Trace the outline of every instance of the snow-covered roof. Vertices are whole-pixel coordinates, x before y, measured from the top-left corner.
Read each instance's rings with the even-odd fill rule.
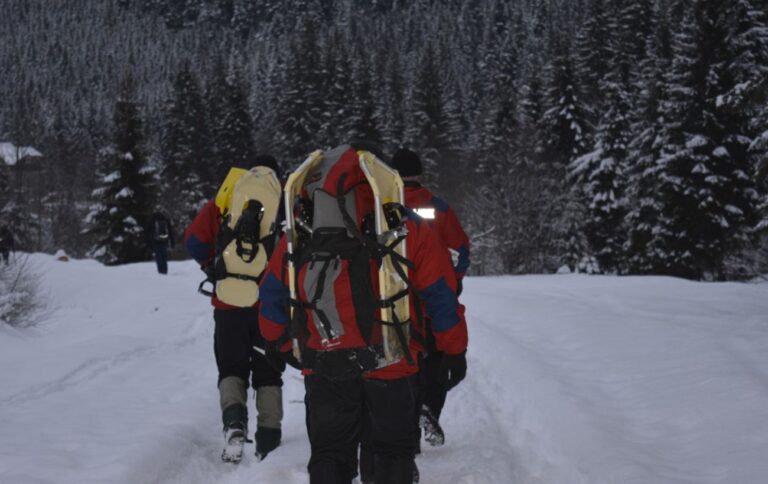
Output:
[[[0,142],[0,157],[4,162],[6,164],[11,166],[16,165],[19,160],[28,157],[42,157],[43,155],[39,151],[32,147],[19,147],[12,143],[8,142]]]

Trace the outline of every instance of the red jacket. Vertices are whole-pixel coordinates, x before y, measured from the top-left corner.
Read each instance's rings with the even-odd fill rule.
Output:
[[[206,203],[186,229],[184,235],[185,245],[189,254],[203,267],[207,266],[214,263],[216,247],[216,242],[221,222],[221,214],[213,198]],[[215,295],[211,299],[211,304],[218,309],[234,309],[234,306],[228,305],[219,300]]]
[[[430,318],[438,349],[449,354],[459,354],[466,351],[468,338],[463,306],[459,304],[456,294],[456,282],[449,256],[439,239],[423,220],[411,213],[406,223],[408,231],[406,241],[407,255],[414,265],[408,272],[408,277],[424,308],[425,316]],[[272,256],[260,284],[260,300],[259,321],[261,334],[268,341],[279,341],[289,329],[289,313],[290,297],[286,256],[287,239],[283,236]],[[351,293],[355,288],[350,287],[350,279],[336,278],[332,289],[338,295],[348,295],[345,300],[332,308],[344,322],[344,333],[334,345],[334,349],[363,348],[367,346],[354,322],[359,320],[356,316]],[[418,371],[417,365],[408,363],[405,357],[398,362],[364,375],[369,378],[392,379],[414,374]],[[307,312],[306,329],[309,335],[305,346],[316,351],[324,351],[320,333],[315,324],[313,310]],[[350,175],[348,182],[354,186],[354,175],[361,176],[355,170],[357,156],[352,152],[342,156],[339,162],[339,172]],[[304,272],[300,271],[298,275],[302,300],[306,300]],[[376,265],[371,261],[372,288],[377,291]],[[330,173],[326,186],[334,188],[338,173]],[[412,344],[410,349],[415,362],[417,345]],[[411,316],[415,320],[414,305],[415,301],[411,301]],[[423,333],[424,329],[415,325],[411,329]],[[290,350],[290,342],[286,342],[282,350]],[[361,196],[358,200],[364,202],[365,196]],[[346,262],[341,265],[344,271]]]
[[[463,277],[470,264],[469,240],[452,208],[444,201],[433,194],[428,189],[417,182],[407,181],[405,185],[405,205],[422,216],[437,233],[446,247],[455,251],[458,255],[458,260],[454,267],[455,276],[459,279]]]

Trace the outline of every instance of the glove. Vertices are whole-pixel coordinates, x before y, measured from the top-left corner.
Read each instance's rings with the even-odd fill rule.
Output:
[[[281,373],[285,371],[286,365],[286,361],[282,357],[277,347],[277,343],[273,341],[269,341],[271,342],[266,342],[265,347],[264,354],[267,362],[272,368]]]
[[[463,290],[463,285],[462,280],[461,278],[457,278],[457,280],[456,284],[457,288],[456,293],[457,297],[460,296]]]
[[[444,354],[442,359],[441,368],[441,382],[446,387],[446,391],[450,390],[460,383],[465,378],[467,369],[466,356],[466,352],[458,354]]]

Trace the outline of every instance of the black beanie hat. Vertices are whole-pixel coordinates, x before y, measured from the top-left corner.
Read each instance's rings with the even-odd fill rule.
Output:
[[[263,166],[272,169],[276,174],[279,180],[281,176],[281,171],[276,159],[272,156],[268,154],[260,154],[254,158],[253,165],[256,166]]]
[[[401,177],[419,176],[423,174],[423,169],[421,160],[418,154],[405,148],[402,148],[395,153],[391,162],[391,166],[398,171]]]

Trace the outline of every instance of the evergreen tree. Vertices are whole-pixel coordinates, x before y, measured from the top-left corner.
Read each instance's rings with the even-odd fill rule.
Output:
[[[546,218],[542,220],[547,228],[547,256],[553,261],[549,268],[556,269],[553,265],[561,259],[561,251],[566,241],[574,238],[572,221],[565,219],[566,213],[565,208],[572,192],[568,186],[566,179],[567,168],[571,161],[585,153],[589,147],[587,112],[578,95],[578,83],[569,49],[564,43],[553,43],[554,53],[547,70],[547,84],[544,96],[545,109],[540,122],[539,129],[541,144],[541,151],[537,157],[537,165],[536,170],[539,174],[541,195],[546,206]]]
[[[352,89],[352,75],[347,44],[341,32],[337,30],[330,37],[325,45],[319,70],[320,74],[318,82],[322,82],[322,91],[321,96],[325,101],[320,113],[320,127],[317,134],[317,141],[323,145],[335,145],[349,140],[344,139],[350,128],[348,121],[352,116],[349,93]]]
[[[214,192],[232,166],[248,166],[256,156],[254,141],[254,126],[248,102],[248,86],[238,68],[228,75],[224,62],[218,61],[211,80],[206,89],[206,109],[211,139],[208,150],[212,163],[213,186],[208,193]]]
[[[441,77],[433,45],[427,45],[423,52],[414,79],[410,110],[410,118],[406,130],[406,141],[408,145],[413,146],[420,155],[423,163],[426,179],[435,185],[433,178],[441,161],[445,158],[448,150],[447,132],[449,131],[448,120],[444,109],[445,101],[445,80]]]
[[[749,135],[753,140],[750,150],[754,164],[758,167],[758,174],[761,180],[768,168],[768,0],[736,0],[730,7],[733,12],[731,16],[733,35],[731,53],[735,84],[734,88],[720,98],[721,108],[736,113],[742,112],[749,117]]]
[[[363,139],[369,140],[375,143],[380,143],[382,136],[379,128],[380,122],[377,115],[375,99],[378,93],[374,92],[374,87],[369,56],[366,49],[354,49],[351,84],[352,84],[351,96],[347,96],[351,115],[348,119],[348,127],[346,140]]]
[[[235,70],[235,72],[228,81],[229,93],[227,100],[226,111],[219,127],[221,155],[224,162],[233,165],[246,166],[253,162],[256,155],[256,151],[253,140],[253,136],[255,129],[251,115],[248,99],[249,87],[239,70]],[[229,167],[218,172],[218,179],[223,179]]]
[[[611,35],[608,9],[611,3],[606,4],[605,0],[588,0],[585,22],[579,30],[576,40],[576,60],[579,83],[579,89],[583,94],[583,102],[592,107],[594,112],[602,112],[600,106],[602,97],[600,91],[601,83],[607,75],[610,65],[605,61],[611,57],[609,52]]]
[[[212,173],[209,154],[209,140],[202,97],[197,80],[186,63],[179,72],[174,83],[174,97],[168,107],[162,143],[163,157],[163,168],[161,172],[161,183],[165,209],[172,219],[180,222],[186,220],[188,212],[200,208],[213,193]]]
[[[653,0],[633,0],[622,2],[615,13],[615,35],[611,36],[611,60],[609,66],[618,76],[617,80],[633,92],[632,81],[639,78],[639,70],[647,55],[647,40],[652,34]],[[627,102],[632,101],[628,97]]]
[[[146,260],[148,255],[145,229],[151,210],[150,193],[152,181],[151,170],[147,168],[142,147],[143,138],[142,125],[131,79],[129,78],[124,83],[114,111],[114,133],[113,144],[102,151],[99,173],[100,186],[93,191],[94,203],[86,219],[90,232],[96,241],[89,254],[107,264],[121,264]]]
[[[482,128],[473,130],[476,136],[473,140],[473,151],[477,156],[479,163],[493,162],[492,158],[502,158],[494,160],[508,165],[516,151],[517,118],[516,100],[517,52],[511,36],[499,37],[507,33],[501,29],[502,21],[499,17],[503,11],[501,5],[497,4],[495,14],[491,18],[493,27],[489,31],[499,33],[489,36],[486,42],[483,74],[475,125]]]
[[[555,179],[563,180],[565,172],[565,167],[574,159],[587,151],[588,143],[588,132],[587,110],[578,95],[577,81],[569,52],[565,47],[561,45],[559,53],[554,56],[548,69],[548,84],[545,94],[546,111],[542,115],[540,131],[544,137],[542,141],[543,155],[543,163],[547,164]]]
[[[208,149],[211,169],[212,184],[216,186],[222,181],[221,174],[226,172],[230,166],[223,146],[225,135],[223,121],[229,109],[229,90],[230,86],[227,77],[228,69],[224,60],[219,55],[214,61],[204,92],[205,116],[205,123],[210,134],[210,144]]]
[[[624,247],[626,239],[626,231],[623,223],[627,208],[626,193],[630,142],[632,137],[632,105],[633,93],[639,90],[641,83],[637,81],[639,68],[646,55],[646,35],[638,36],[638,30],[642,35],[648,26],[649,3],[645,0],[612,5],[606,14],[610,34],[606,51],[604,77],[596,81],[604,98],[602,103],[603,111],[595,134],[593,151],[573,161],[570,167],[570,175],[579,187],[579,196],[583,197],[586,207],[583,229],[591,251],[601,271],[608,272],[622,272],[625,267]]]
[[[383,64],[378,72],[380,85],[379,89],[381,93],[377,105],[377,118],[382,120],[381,127],[383,146],[385,152],[392,153],[403,144],[405,127],[405,82],[402,62],[400,57],[400,53],[396,51],[393,46],[379,53],[380,60]]]
[[[660,226],[653,231],[658,235],[652,243],[665,273],[691,278],[724,277],[724,261],[728,255],[736,255],[749,244],[751,231],[757,222],[757,213],[761,200],[749,175],[750,169],[747,153],[746,121],[742,113],[721,109],[718,104],[722,94],[732,90],[736,82],[730,60],[733,37],[729,27],[728,17],[732,12],[725,1],[693,1],[690,12],[674,40],[674,59],[670,76],[669,99],[663,109],[667,123],[660,134],[665,143],[658,163],[661,167],[659,193],[662,204]]]
[[[538,167],[544,150],[543,146],[544,136],[539,129],[544,110],[541,60],[536,58],[527,60],[526,72],[521,79],[518,96],[520,100],[518,104],[517,115],[517,123],[518,127],[515,144],[518,148],[517,153],[517,165],[532,167]]]
[[[665,125],[661,103],[667,96],[666,89],[666,77],[669,70],[672,58],[669,18],[664,0],[657,0],[652,15],[653,33],[648,37],[647,57],[641,64],[640,87],[634,117],[636,121],[633,130],[635,134],[628,158],[628,192],[629,208],[625,224],[629,233],[625,249],[627,269],[630,273],[649,274],[662,270],[657,265],[659,261],[653,242],[655,229],[661,216],[662,205],[658,196],[659,174],[659,166],[656,162],[660,157],[663,142],[659,136],[660,129]]]
[[[593,255],[604,272],[621,272],[623,263],[623,249],[626,233],[623,223],[626,210],[625,191],[626,164],[630,134],[628,118],[629,109],[626,92],[620,82],[614,82],[609,87],[609,109],[604,116],[596,133],[595,151],[574,160],[571,164],[571,173],[580,187],[583,196],[587,203],[586,219],[584,223],[584,231]]]
[[[279,125],[277,145],[279,155],[284,159],[300,162],[308,153],[317,148],[325,146],[326,140],[316,140],[316,134],[320,131],[322,124],[322,98],[318,93],[318,82],[321,72],[316,27],[319,21],[304,15],[300,21],[298,34],[290,44],[288,52],[280,98],[278,102]]]

